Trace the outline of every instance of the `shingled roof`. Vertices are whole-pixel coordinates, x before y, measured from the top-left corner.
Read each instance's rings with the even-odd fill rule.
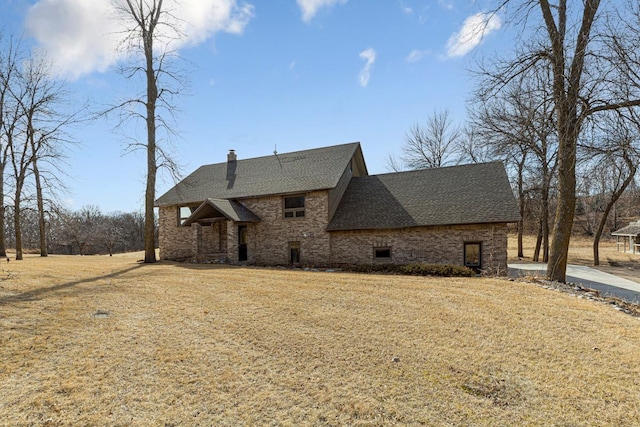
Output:
[[[612,235],[617,236],[636,236],[640,234],[640,221],[635,221],[637,222],[632,222],[627,226],[612,233]]]
[[[206,199],[185,221],[182,225],[188,226],[203,219],[210,220],[218,218],[225,218],[237,222],[259,222],[260,218],[244,206],[237,202],[232,200],[216,199]]]
[[[374,229],[389,229],[420,226],[427,226],[517,222],[519,218],[519,211],[503,165],[499,162],[429,169],[352,178],[342,199],[327,229],[328,231]]]
[[[357,142],[301,151],[202,166],[156,200],[156,206],[164,206],[200,203],[207,199],[235,199],[247,197],[304,192],[334,188],[345,170],[356,151],[360,151],[360,144]]]

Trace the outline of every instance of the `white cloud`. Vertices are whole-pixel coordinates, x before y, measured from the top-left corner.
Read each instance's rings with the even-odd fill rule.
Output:
[[[411,51],[409,55],[406,58],[407,62],[412,63],[420,61],[423,57],[430,54],[430,50],[416,50],[418,49]]]
[[[464,22],[461,30],[450,37],[447,43],[447,56],[452,57],[464,56],[481,43],[484,37],[492,32],[501,28],[502,24],[500,17],[494,13],[478,13],[468,17]]]
[[[366,62],[359,74],[359,82],[362,87],[367,87],[370,77],[370,70],[376,59],[376,53],[373,48],[369,48],[359,53],[360,58],[364,59]]]
[[[186,36],[186,43],[198,44],[204,41],[217,32],[225,32],[235,34],[241,34],[253,15],[253,6],[245,3],[240,5],[234,0],[170,0],[165,2],[167,6],[172,8],[172,12],[182,23],[182,31]]]
[[[450,0],[438,0],[438,4],[443,8],[447,10],[453,10],[454,8],[453,2]]]
[[[26,19],[25,26],[28,33],[33,36],[55,62],[58,69],[61,73],[74,77],[90,73],[95,70],[104,71],[124,57],[124,53],[119,49],[123,40],[126,21],[119,17],[115,7],[123,0],[40,0],[29,9]],[[253,15],[253,6],[249,4],[238,4],[236,0],[164,0],[163,9],[169,12],[177,19],[172,24],[182,36],[175,41],[176,31],[164,34],[166,41],[174,39],[174,49],[201,43],[217,32],[241,34]]]
[[[408,15],[412,15],[414,12],[413,8],[410,8],[412,7],[406,5],[403,1],[400,1],[400,5],[402,10],[404,14]]]
[[[344,4],[348,0],[297,0],[297,3],[302,12],[302,20],[305,22],[310,22],[313,17],[314,17],[318,10],[324,7],[332,7],[337,4]]]

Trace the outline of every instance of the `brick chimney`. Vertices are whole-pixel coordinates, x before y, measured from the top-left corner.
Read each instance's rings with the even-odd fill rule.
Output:
[[[227,158],[228,162],[234,162],[237,160],[237,156],[234,149],[230,149]]]

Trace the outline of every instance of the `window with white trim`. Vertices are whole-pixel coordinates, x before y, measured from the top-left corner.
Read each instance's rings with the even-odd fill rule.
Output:
[[[290,196],[284,197],[283,206],[284,204],[284,218],[290,219],[295,218],[301,218],[305,217],[305,195],[298,195],[296,196]]]
[[[179,206],[178,209],[178,225],[183,225],[184,223],[191,215],[196,208],[195,207],[185,206]]]

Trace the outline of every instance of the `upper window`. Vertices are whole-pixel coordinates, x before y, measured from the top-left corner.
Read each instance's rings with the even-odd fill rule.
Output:
[[[194,207],[184,206],[180,206],[178,209],[178,216],[179,222],[178,220],[179,225],[183,225],[185,221],[189,218],[195,209]]]
[[[305,216],[305,195],[300,195],[298,196],[292,196],[284,198],[284,218],[301,218]]]

